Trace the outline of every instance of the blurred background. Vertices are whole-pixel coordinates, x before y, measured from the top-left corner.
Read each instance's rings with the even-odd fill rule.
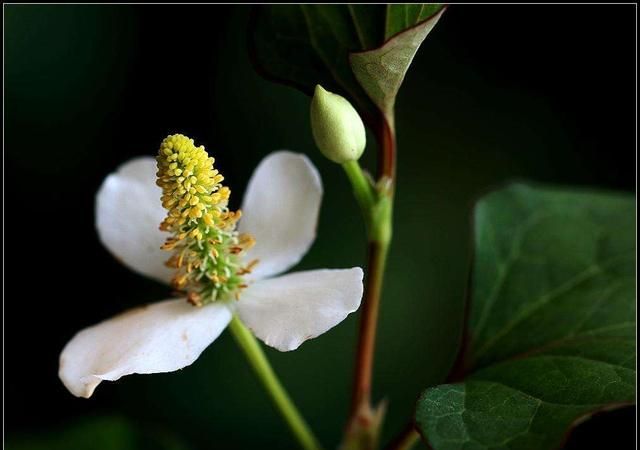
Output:
[[[5,230],[6,256],[5,435],[9,449],[225,448],[295,448],[294,442],[229,335],[224,334],[195,364],[177,373],[127,377],[115,383],[104,383],[89,401],[72,397],[57,378],[58,353],[76,331],[132,306],[165,298],[169,290],[124,268],[100,245],[94,227],[94,195],[105,176],[134,155],[154,155],[163,137],[181,131],[207,147],[233,191],[232,206],[239,207],[247,180],[260,159],[276,148],[306,153],[320,169],[325,187],[318,239],[298,269],[364,265],[365,249],[362,221],[341,169],[322,158],[313,143],[308,120],[309,99],[298,91],[262,80],[251,67],[246,47],[248,6],[4,5],[5,45]],[[470,256],[470,212],[475,200],[486,191],[513,178],[635,191],[635,5],[451,6],[417,54],[397,101],[399,158],[395,234],[382,307],[375,370],[375,398],[390,401],[383,439],[387,440],[407,422],[420,391],[444,378],[456,351]],[[285,385],[328,449],[337,445],[346,418],[358,315],[353,315],[341,325],[292,354],[266,350]],[[602,447],[633,448],[635,420],[633,407],[598,416],[576,428],[566,448]],[[372,168],[376,149],[372,142],[364,161]]]

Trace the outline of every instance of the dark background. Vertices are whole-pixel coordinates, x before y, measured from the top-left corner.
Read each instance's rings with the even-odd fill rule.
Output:
[[[5,388],[6,436],[15,448],[59,448],[70,448],[67,429],[81,430],[95,419],[115,422],[145,435],[139,441],[183,439],[192,448],[292,448],[294,443],[229,336],[225,334],[192,366],[177,373],[127,377],[116,383],[103,383],[90,401],[71,397],[57,378],[57,357],[64,344],[79,329],[135,305],[165,298],[168,289],[122,268],[99,244],[94,227],[94,195],[104,177],[127,159],[137,155],[154,155],[161,140],[169,133],[182,132],[208,147],[233,190],[232,206],[239,206],[246,182],[257,162],[270,151],[284,148],[308,154],[322,173],[325,189],[318,240],[298,268],[345,267],[364,264],[363,225],[340,168],[322,158],[312,142],[308,119],[309,99],[297,91],[262,80],[251,67],[246,49],[247,6],[45,6],[5,5],[5,235],[6,251]],[[634,191],[635,187],[635,6],[461,6],[451,6],[420,49],[397,100],[399,159],[395,235],[381,316],[375,373],[375,397],[390,400],[384,440],[393,435],[410,416],[415,401],[422,389],[443,379],[455,352],[470,254],[470,211],[475,199],[489,188],[515,178]],[[357,320],[355,314],[333,331],[289,354],[266,350],[282,380],[328,448],[336,446],[347,411]],[[602,447],[633,448],[635,412],[629,408],[595,418],[576,429],[568,448]],[[87,431],[89,444],[104,439]],[[364,163],[372,164],[374,150],[368,149]],[[110,429],[99,421],[94,430]]]

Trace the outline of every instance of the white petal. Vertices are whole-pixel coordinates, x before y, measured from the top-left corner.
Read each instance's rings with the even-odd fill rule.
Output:
[[[79,397],[89,398],[98,384],[104,380],[114,381],[125,375],[136,373],[145,374],[176,371],[193,363],[205,348],[219,336],[231,319],[231,312],[224,304],[215,303],[199,308],[190,305],[183,299],[163,301],[128,311],[77,333],[65,347],[60,356],[59,377],[71,393]]]
[[[359,307],[363,292],[363,272],[359,267],[350,269],[334,270],[327,269],[298,272],[266,280],[256,282],[243,291],[239,300],[236,304],[238,313],[242,321],[261,339],[267,344],[281,351],[295,350],[306,340],[316,337],[338,324]]]
[[[308,250],[315,238],[319,210],[322,194],[322,185],[318,172],[306,156],[285,151],[273,152],[263,159],[256,169],[248,185],[242,208],[243,215],[238,230],[252,234],[256,240],[255,246],[247,252],[247,260],[259,259],[259,263],[252,273],[256,279],[263,278],[283,272],[297,263]]]
[[[161,190],[155,183],[157,169],[155,160],[150,157],[141,157],[129,161],[118,168],[117,172],[111,174],[105,179],[96,196],[96,225],[100,239],[107,249],[126,266],[139,273],[162,282],[169,282],[173,272],[163,264],[170,256],[168,252],[159,249],[169,235],[159,230],[159,225],[167,213],[161,205]]]

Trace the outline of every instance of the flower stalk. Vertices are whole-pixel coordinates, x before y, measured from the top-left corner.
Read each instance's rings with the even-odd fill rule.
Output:
[[[321,450],[321,446],[278,379],[273,369],[269,363],[260,345],[254,336],[235,315],[229,324],[229,328],[237,343],[244,353],[247,359],[288,425],[291,431],[303,449],[308,450]]]
[[[357,160],[352,160],[341,164],[352,185],[354,195],[362,211],[367,229],[368,231],[372,224],[372,219],[371,214],[376,203],[376,194],[374,191],[370,181],[364,173]]]

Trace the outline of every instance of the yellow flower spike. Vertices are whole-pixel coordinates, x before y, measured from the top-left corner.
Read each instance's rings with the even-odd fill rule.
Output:
[[[237,298],[246,284],[241,276],[249,273],[255,262],[244,268],[238,256],[255,243],[253,237],[236,232],[236,225],[241,215],[240,211],[234,212],[227,208],[231,190],[220,183],[225,179],[213,166],[215,160],[206,153],[204,146],[196,147],[193,140],[181,134],[167,136],[161,144],[157,158],[157,184],[162,190],[161,203],[168,213],[159,229],[173,233],[161,248],[174,252],[165,265],[177,269],[172,282],[175,288],[185,292],[188,301],[197,307],[218,300],[224,301]]]

